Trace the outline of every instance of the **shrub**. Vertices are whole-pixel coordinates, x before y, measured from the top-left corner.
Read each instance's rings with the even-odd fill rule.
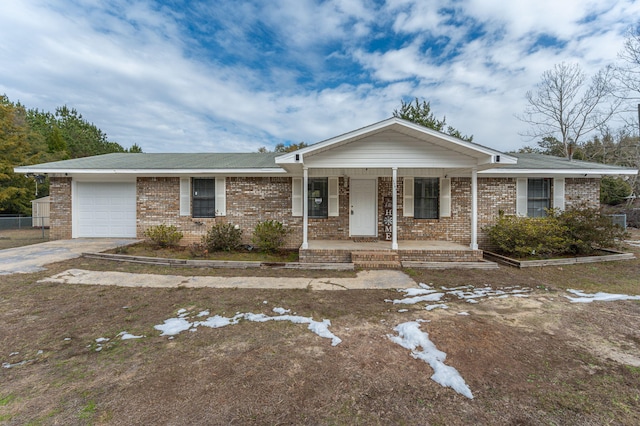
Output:
[[[162,225],[152,226],[145,230],[144,235],[152,241],[156,245],[161,248],[168,247],[176,246],[183,237],[183,233],[179,231],[176,227],[172,225],[168,226],[161,224]]]
[[[554,214],[543,218],[535,218],[512,216],[501,216],[496,224],[487,228],[487,233],[492,244],[496,246],[501,253],[518,257],[527,257],[532,256],[545,257],[564,252],[567,244],[565,227]]]
[[[624,230],[614,224],[607,218],[601,215],[598,210],[584,207],[574,207],[561,212],[552,209],[548,211],[548,217],[536,218],[509,216],[500,216],[496,224],[486,228],[491,244],[497,247],[499,252],[521,258],[532,256],[541,257],[546,257],[570,254],[590,254],[599,248],[616,247],[616,240],[625,236]]]
[[[280,250],[284,244],[286,237],[289,233],[290,229],[286,228],[281,222],[273,220],[269,220],[260,222],[255,226],[252,239],[252,242],[263,251],[268,252],[274,252]]]
[[[212,227],[202,239],[202,243],[208,252],[221,251],[232,251],[238,249],[241,244],[242,230],[229,223],[215,223]]]
[[[567,253],[578,254],[589,254],[598,248],[615,247],[617,244],[617,239],[621,239],[625,237],[625,231],[618,226],[614,225],[610,219],[601,215],[598,209],[582,207],[571,208],[561,213],[558,218],[567,228],[569,244],[567,248]]]

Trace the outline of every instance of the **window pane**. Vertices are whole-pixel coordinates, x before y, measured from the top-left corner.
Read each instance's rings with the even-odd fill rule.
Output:
[[[546,210],[550,208],[550,179],[538,178],[540,179],[528,179],[528,186],[527,215],[530,217],[545,217],[547,213]]]
[[[414,178],[414,218],[439,219],[439,178]]]
[[[203,179],[193,178],[193,209],[192,216],[195,218],[206,218],[215,217],[215,179]]]
[[[311,217],[321,218],[328,217],[328,178],[313,178],[308,180],[308,216]]]

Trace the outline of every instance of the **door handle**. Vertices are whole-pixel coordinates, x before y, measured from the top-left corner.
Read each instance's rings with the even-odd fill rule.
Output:
[[[354,213],[353,209],[352,211],[351,209],[351,215],[355,214]]]

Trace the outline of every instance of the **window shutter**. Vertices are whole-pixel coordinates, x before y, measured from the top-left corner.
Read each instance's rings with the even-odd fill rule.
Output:
[[[440,217],[451,217],[451,178],[442,178],[438,181],[440,182]]]
[[[215,200],[216,216],[226,216],[226,177],[215,177]]]
[[[191,212],[190,213],[191,189],[191,181],[189,177],[185,178],[180,178],[180,216],[190,216]]]
[[[553,190],[554,194],[553,203],[553,207],[560,210],[565,210],[565,182],[564,178],[554,178]]]
[[[528,178],[517,178],[516,191],[516,215],[527,217],[528,197],[527,193],[528,189]]]
[[[292,178],[292,216],[303,216],[303,178]]]
[[[405,177],[403,180],[403,217],[414,217],[414,178],[410,177]]]
[[[328,216],[339,216],[339,177],[328,177]]]

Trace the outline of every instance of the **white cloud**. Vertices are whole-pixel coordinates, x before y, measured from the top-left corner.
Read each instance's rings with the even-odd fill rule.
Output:
[[[561,61],[578,62],[588,74],[615,60],[622,47],[625,29],[640,18],[640,5],[630,0],[607,4],[600,2],[542,0],[515,2],[469,0],[455,4],[456,20],[438,10],[450,2],[388,1],[382,6],[372,0],[344,1],[283,0],[276,3],[242,2],[190,2],[179,10],[158,2],[82,2],[25,0],[0,6],[0,55],[0,91],[30,107],[52,111],[66,103],[123,145],[140,144],[145,151],[251,151],[280,142],[316,142],[388,117],[404,98],[419,97],[431,101],[434,112],[462,132],[475,135],[474,141],[503,150],[519,149],[524,125],[512,116],[524,109],[524,94],[538,82],[541,73]],[[542,34],[563,40],[566,45],[531,48]],[[194,32],[184,30],[186,21]],[[440,45],[430,45],[436,36]]]

